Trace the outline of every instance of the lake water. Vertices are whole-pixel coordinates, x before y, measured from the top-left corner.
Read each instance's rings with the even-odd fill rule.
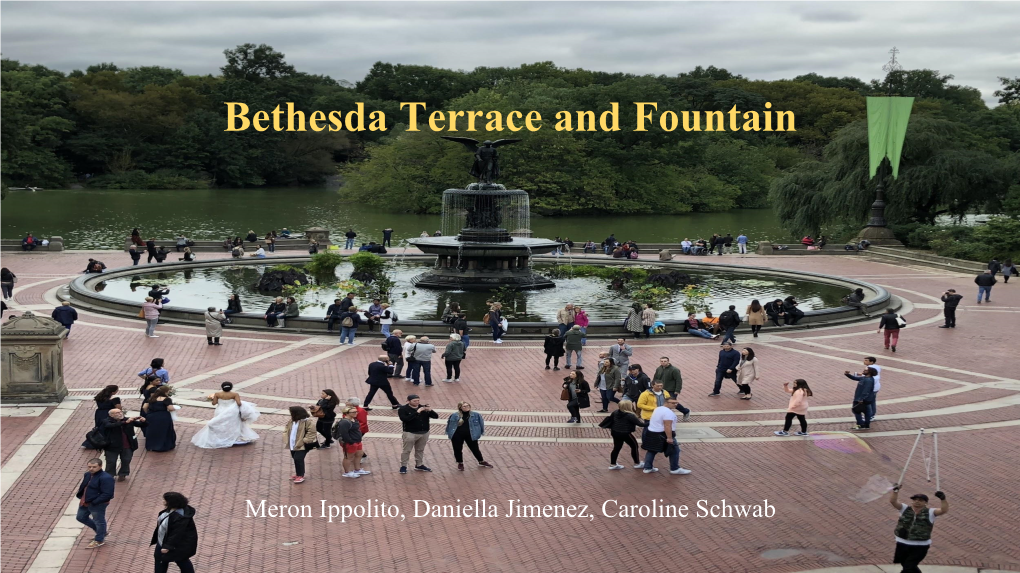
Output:
[[[180,233],[197,240],[221,240],[226,236],[243,236],[253,229],[261,238],[268,230],[285,228],[300,232],[312,226],[327,227],[335,238],[351,227],[359,234],[358,241],[381,240],[381,229],[394,228],[394,246],[399,239],[418,237],[423,231],[432,233],[440,228],[440,216],[392,213],[343,201],[335,190],[312,188],[280,188],[276,189],[225,189],[168,191],[134,190],[73,190],[11,191],[2,203],[2,238],[17,239],[30,232],[40,237],[62,236],[67,249],[121,249],[132,228],[139,228],[144,238],[171,239]],[[612,232],[618,239],[642,242],[678,242],[684,238],[710,237],[714,233],[746,233],[751,241],[789,239],[770,208],[713,213],[676,215],[620,215],[557,217],[531,217],[535,237],[566,237],[579,244],[589,239],[599,243]]]
[[[152,272],[151,267],[143,267],[148,273],[105,281],[96,287],[105,295],[141,303],[153,284],[168,285],[170,305],[203,310],[208,307],[226,308],[228,294],[239,293],[245,312],[263,313],[276,294],[258,292],[253,288],[267,265],[238,265],[233,267],[217,267],[190,271]],[[733,303],[742,315],[751,300],[756,298],[763,302],[793,295],[799,300],[802,311],[838,306],[840,299],[847,291],[841,287],[798,280],[729,272],[714,271],[692,275],[709,288],[709,297],[702,302],[717,315]],[[616,321],[624,319],[632,300],[608,288],[609,281],[592,277],[555,278],[556,288],[521,293],[515,302],[504,302],[504,310],[516,321],[555,321],[556,312],[568,302],[581,304],[592,320]],[[438,320],[448,303],[456,300],[468,314],[469,320],[480,320],[486,309],[485,301],[494,295],[486,292],[436,291],[412,287],[411,279],[432,265],[408,263],[387,265],[387,273],[396,284],[391,294],[393,307],[401,318],[412,320]],[[338,295],[333,289],[306,293],[299,302],[304,316],[324,316],[326,307]],[[657,310],[660,319],[686,319],[682,297]],[[353,268],[348,262],[337,267],[337,277],[348,278]],[[371,301],[356,300],[360,308],[365,309]],[[546,265],[535,265],[540,270]]]

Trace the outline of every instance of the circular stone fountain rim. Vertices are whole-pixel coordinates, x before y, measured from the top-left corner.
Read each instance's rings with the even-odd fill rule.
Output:
[[[169,271],[178,271],[243,265],[247,266],[303,263],[310,260],[310,254],[266,259],[237,260],[230,258],[119,267],[100,274],[85,274],[72,280],[68,286],[72,298],[82,301],[98,303],[98,311],[107,310],[112,314],[126,314],[111,306],[125,307],[136,314],[141,307],[141,302],[108,296],[94,290],[94,285],[112,278]],[[587,264],[598,266],[651,266],[662,268],[743,271],[759,275],[809,279],[815,282],[863,288],[866,292],[871,291],[876,296],[864,299],[866,309],[885,308],[892,299],[892,295],[881,286],[850,278],[803,271],[774,269],[745,265],[737,265],[690,261],[618,260],[589,261],[582,259]],[[859,313],[854,307],[842,306],[806,311],[801,323],[812,323],[839,318],[844,314]],[[165,311],[189,316],[179,322],[203,322],[206,310],[165,305]],[[400,255],[392,254],[382,255],[387,260],[399,256],[401,260],[433,260],[431,255]],[[449,326],[437,320],[420,321],[402,320],[400,324],[445,327]],[[558,322],[513,322],[516,327],[555,327]],[[620,321],[591,321],[590,327],[620,327]],[[564,264],[563,257],[535,256],[535,261]],[[681,325],[681,320],[664,320],[665,325]],[[860,315],[858,320],[849,320],[845,322],[857,322],[873,319]],[[670,331],[669,335],[683,334]],[[324,323],[316,319],[323,328]]]

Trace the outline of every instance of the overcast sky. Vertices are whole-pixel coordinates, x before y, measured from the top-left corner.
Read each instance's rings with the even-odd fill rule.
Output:
[[[905,68],[930,68],[955,76],[955,82],[979,88],[987,103],[994,105],[997,76],[1020,76],[1020,2],[771,2],[659,3],[503,2],[326,3],[295,2],[4,2],[0,3],[0,46],[3,56],[68,72],[99,62],[113,62],[121,67],[156,65],[178,68],[189,74],[217,73],[224,61],[222,51],[245,42],[270,44],[300,71],[359,81],[375,61],[467,69],[479,66],[507,66],[549,60],[562,67],[672,75],[700,65],[723,67],[752,79],[782,79],[813,71],[825,75],[879,78],[892,45],[901,49],[899,58]]]

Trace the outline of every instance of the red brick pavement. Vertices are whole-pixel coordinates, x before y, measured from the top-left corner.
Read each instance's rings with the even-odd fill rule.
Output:
[[[284,479],[292,470],[280,433],[264,432],[258,444],[224,451],[198,451],[188,442],[199,425],[178,423],[179,448],[168,453],[137,452],[130,482],[120,485],[109,515],[114,533],[106,547],[90,552],[84,534],[64,565],[65,572],[106,571],[150,559],[148,540],[163,490],[183,490],[198,509],[202,540],[196,562],[202,571],[252,570],[289,571],[321,568],[324,561],[339,571],[564,570],[620,571],[632,567],[630,544],[651,541],[664,552],[640,551],[643,568],[685,567],[702,571],[795,571],[827,566],[890,562],[895,513],[880,501],[863,505],[848,499],[876,472],[893,479],[913,440],[910,436],[865,438],[876,453],[846,454],[821,448],[809,440],[684,444],[683,465],[696,471],[689,476],[644,475],[637,471],[607,472],[607,444],[554,444],[519,441],[484,442],[481,447],[498,469],[455,471],[447,440],[433,441],[426,459],[436,473],[396,475],[399,441],[368,437],[372,476],[355,480],[341,479],[337,450],[309,453],[309,482],[295,487]],[[967,306],[954,332],[916,324],[939,313],[934,309],[914,309],[897,354],[884,353],[871,325],[801,331],[778,331],[781,339],[806,339],[830,348],[774,338],[758,347],[763,372],[752,402],[705,396],[712,385],[716,345],[685,338],[635,342],[635,361],[653,369],[660,355],[670,355],[684,372],[683,400],[701,422],[781,419],[779,413],[707,416],[698,413],[785,408],[781,381],[805,376],[816,391],[812,406],[845,404],[853,388],[840,372],[856,368],[862,355],[877,354],[882,365],[923,374],[886,371],[880,396],[886,400],[960,387],[935,376],[982,385],[995,380],[971,374],[1014,377],[1005,333],[1016,332],[1014,313],[990,311],[1020,308],[1019,290],[997,285],[991,306]],[[936,526],[936,542],[927,562],[1020,570],[1015,527],[1010,517],[1020,481],[1011,469],[1018,457],[1016,426],[975,431],[945,432],[940,436],[941,476],[954,507]],[[244,518],[244,499],[290,504],[351,503],[371,498],[413,510],[414,498],[445,502],[484,498],[503,507],[509,498],[532,503],[647,503],[654,497],[691,505],[700,499],[747,503],[768,498],[778,512],[771,520],[634,518],[585,522],[569,519],[378,519],[331,525],[322,520]],[[538,428],[533,425],[565,419],[558,397],[560,372],[544,372],[537,341],[509,342],[499,349],[481,339],[472,345],[460,385],[442,384],[442,360],[435,361],[437,388],[415,388],[436,406],[448,408],[466,397],[479,409],[504,411],[487,419],[516,422],[517,426],[488,426],[491,437],[606,437],[593,428]],[[167,335],[155,340],[140,339],[140,332],[81,325],[67,346],[65,376],[73,389],[121,382],[130,408],[138,372],[154,355],[166,358],[176,381],[278,349],[302,336],[236,331],[240,339],[210,350],[199,337]],[[82,434],[91,427],[92,404],[81,406],[3,499],[1,573],[23,571],[61,513],[92,453],[78,449]],[[362,345],[245,388],[242,393],[276,396],[281,400],[253,400],[265,408],[310,403],[323,387],[363,397],[366,365],[380,352],[375,338]],[[918,305],[933,302],[908,290],[936,297],[950,285],[969,297],[973,279],[839,257],[719,257],[725,262],[845,274],[892,287],[892,292]],[[875,422],[876,431],[1018,420],[1018,406]],[[80,271],[84,254],[15,256],[5,261],[26,283]],[[880,406],[880,415],[925,411],[1014,395],[1011,389],[978,388],[943,397]],[[333,346],[312,344],[193,385],[208,389],[221,380],[241,381],[325,352]],[[809,416],[814,431],[841,430],[845,423],[826,424],[825,418],[849,416],[844,410],[816,411]],[[373,433],[395,433],[400,430],[390,410],[373,411]],[[42,295],[60,281],[17,290],[21,304],[42,304]],[[724,436],[770,436],[770,427],[716,426]],[[31,431],[4,417],[2,456],[10,456],[9,437]],[[139,322],[89,315],[84,322],[138,328]],[[206,420],[213,411],[192,406],[181,415]],[[920,487],[923,474],[916,458],[908,482]],[[201,335],[201,330],[168,325],[160,331]],[[802,553],[768,560],[773,549],[796,549]],[[285,416],[263,415],[259,424],[283,424]],[[395,381],[398,396],[414,387]],[[542,416],[521,416],[512,411],[549,412]]]
[[[20,417],[13,416],[0,418],[0,465],[5,464],[8,460],[42,423],[54,408],[46,408],[39,416]]]

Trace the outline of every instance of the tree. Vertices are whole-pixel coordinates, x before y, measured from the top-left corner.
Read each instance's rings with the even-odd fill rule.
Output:
[[[13,60],[3,59],[0,74],[0,87],[3,101],[0,133],[3,143],[0,153],[0,173],[4,182],[13,186],[29,186],[60,187],[71,179],[70,165],[57,152],[64,138],[75,127],[67,112],[67,87],[62,73],[39,66],[27,66]]]
[[[276,51],[270,46],[266,44],[259,44],[245,43],[233,49],[223,50],[228,63],[220,69],[225,79],[242,79],[255,82],[262,80],[289,76],[295,74],[295,68],[286,63],[284,54]]]
[[[1020,103],[1020,76],[1011,78],[1003,77],[998,78],[1002,85],[1002,89],[997,90],[992,94],[996,97],[999,97],[999,103],[1004,104],[1015,104]]]

